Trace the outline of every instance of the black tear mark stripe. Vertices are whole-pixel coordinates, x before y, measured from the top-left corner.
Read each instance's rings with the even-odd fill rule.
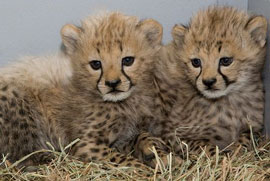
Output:
[[[202,70],[202,67],[200,65],[200,71],[198,75],[195,80],[196,83],[198,79],[201,74]]]
[[[123,74],[129,81],[130,82],[129,89],[133,86],[133,84],[130,78],[125,72],[123,67],[125,66],[122,64],[121,71]]]
[[[101,65],[101,73],[99,79],[97,81],[97,85],[96,86],[98,91],[101,93],[101,92],[98,87],[100,81],[103,75],[103,67]]]
[[[128,80],[130,82],[129,89],[133,86],[133,84],[130,78],[125,72],[123,66],[124,66],[122,63],[121,71],[123,74]],[[101,92],[98,87],[98,83],[99,84],[101,79],[103,75],[103,67],[101,67],[101,73],[99,78],[97,82],[97,86],[96,86],[98,91]]]
[[[227,87],[231,84],[235,82],[236,81],[230,81],[227,76],[222,73],[220,67],[222,66],[219,65],[218,69],[218,73],[221,75],[224,80]]]

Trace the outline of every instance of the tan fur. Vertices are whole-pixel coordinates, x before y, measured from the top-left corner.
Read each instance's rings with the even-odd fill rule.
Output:
[[[180,152],[182,148],[177,142],[176,137],[190,144],[189,150],[200,150],[200,146],[209,145],[217,145],[222,149],[233,142],[237,142],[242,133],[249,131],[249,125],[251,125],[254,132],[260,132],[263,127],[263,119],[264,99],[261,75],[265,57],[266,19],[260,16],[256,16],[250,17],[245,13],[229,7],[211,7],[206,10],[200,11],[196,16],[192,18],[188,26],[176,25],[172,31],[173,41],[160,51],[160,60],[156,65],[157,69],[156,74],[156,80],[160,98],[157,102],[163,106],[163,110],[166,116],[164,123],[162,123],[163,130],[160,134],[163,139],[168,143],[172,143],[176,152]],[[221,57],[231,57],[234,61],[228,66],[224,66],[219,64]],[[202,81],[210,79],[217,79],[209,91]],[[194,67],[191,60],[195,58],[200,59],[201,63],[200,67]]]
[[[136,17],[126,16],[119,13],[110,13],[97,17],[91,17],[84,20],[80,28],[73,25],[65,25],[61,31],[65,55],[45,58],[27,58],[28,60],[10,67],[5,68],[1,77],[0,89],[0,125],[0,154],[10,154],[8,158],[14,161],[31,152],[42,149],[51,149],[45,142],[50,142],[59,151],[59,139],[64,146],[75,139],[80,137],[80,141],[72,150],[72,154],[86,161],[109,158],[114,163],[140,166],[140,162],[133,158],[129,158],[122,153],[130,152],[132,148],[140,147],[140,139],[134,139],[140,135],[144,135],[138,127],[144,119],[153,119],[153,89],[152,72],[154,60],[154,56],[160,47],[162,31],[161,25],[153,20],[139,21]],[[109,93],[112,89],[105,82],[118,79],[122,81],[114,88],[122,92]],[[134,63],[130,66],[122,65],[123,57],[135,57]],[[50,158],[50,155],[35,155],[32,162],[39,163],[44,159]],[[89,65],[93,60],[100,61],[102,65],[100,69],[95,70]],[[152,165],[152,158],[147,160],[147,165]],[[119,152],[111,152],[110,148],[116,148]],[[110,96],[109,100],[104,99],[104,96]],[[137,149],[136,154],[142,155]],[[146,161],[141,156],[141,161]]]

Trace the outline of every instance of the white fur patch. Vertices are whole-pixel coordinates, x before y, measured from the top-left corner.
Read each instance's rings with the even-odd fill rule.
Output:
[[[246,71],[241,74],[239,74],[237,81],[234,83],[229,85],[225,90],[220,90],[214,91],[204,90],[200,92],[207,98],[211,99],[215,99],[223,96],[227,96],[229,93],[241,90],[245,85],[247,85],[249,79],[251,79]]]
[[[231,89],[228,87],[227,89],[223,90],[217,90],[213,91],[207,90],[202,91],[202,93],[206,98],[213,99],[218,98],[224,96],[225,96],[229,93]]]
[[[126,92],[120,92],[116,94],[112,93],[108,93],[104,95],[103,96],[103,100],[105,101],[116,102],[121,101],[129,97],[131,94],[133,90],[133,88],[130,89]]]
[[[236,85],[235,83],[230,85],[224,90],[220,90],[212,91],[206,90],[202,91],[202,94],[207,98],[211,99],[220,98],[220,97],[228,95],[231,92],[233,92],[238,90],[242,88],[244,84],[244,80],[242,83],[242,81],[238,81],[238,82]]]

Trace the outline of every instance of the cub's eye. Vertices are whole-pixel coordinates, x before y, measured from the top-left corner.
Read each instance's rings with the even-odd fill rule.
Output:
[[[90,66],[95,70],[97,70],[101,68],[101,62],[97,60],[93,60],[89,62]]]
[[[223,66],[228,66],[233,62],[233,58],[229,57],[224,57],[220,58],[219,64]]]
[[[128,57],[124,57],[122,60],[122,65],[126,66],[130,66],[134,63],[134,59],[136,58],[130,56]]]
[[[197,58],[193,58],[195,59],[191,59],[191,62],[194,67],[197,68],[201,66],[201,60]]]

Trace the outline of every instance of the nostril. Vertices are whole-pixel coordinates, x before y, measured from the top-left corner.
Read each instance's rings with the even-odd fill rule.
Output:
[[[115,88],[121,81],[119,78],[118,80],[106,81],[105,80],[105,85],[106,85],[112,88]]]
[[[212,78],[212,79],[203,80],[203,82],[202,80],[203,84],[207,86],[208,87],[209,87],[213,86],[216,82],[217,81],[216,78]]]

